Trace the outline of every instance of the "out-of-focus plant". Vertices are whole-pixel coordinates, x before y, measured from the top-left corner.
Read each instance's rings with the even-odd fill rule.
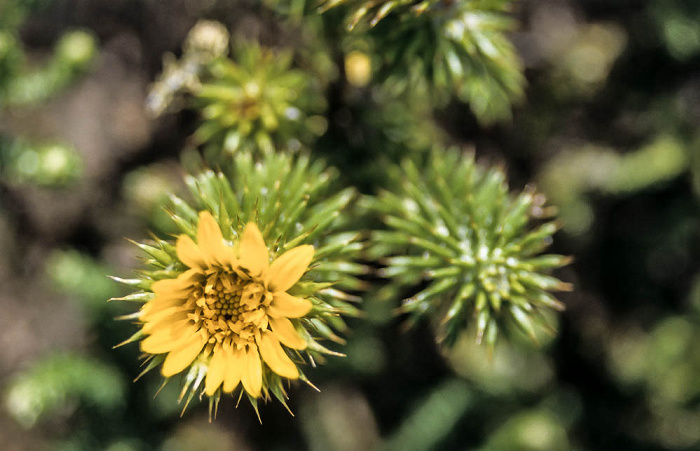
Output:
[[[564,230],[574,235],[584,234],[594,221],[592,209],[587,198],[587,193],[596,191],[617,195],[623,195],[643,190],[673,179],[687,170],[690,158],[689,151],[681,140],[671,135],[660,135],[647,145],[633,152],[622,154],[612,149],[589,146],[585,148],[560,153],[545,166],[538,178],[542,188],[559,207]]]
[[[484,446],[478,449],[483,451],[567,451],[572,449],[568,439],[566,431],[562,424],[560,419],[545,411],[535,410],[515,415],[493,433]]]
[[[96,37],[89,32],[81,30],[67,32],[60,37],[54,49],[51,59],[45,64],[38,68],[27,63],[27,57],[20,39],[19,30],[29,13],[47,2],[39,0],[6,0],[0,7],[0,110],[4,107],[18,107],[32,105],[45,100],[67,86],[73,80],[88,69],[96,53],[97,47]]]
[[[0,114],[10,114],[19,109],[33,106],[48,99],[64,89],[90,67],[97,50],[97,41],[92,33],[81,30],[67,32],[60,37],[48,62],[42,65],[32,64],[22,45],[19,30],[29,12],[43,5],[43,1],[27,1],[9,0],[0,5]],[[82,175],[82,160],[79,154],[68,145],[50,142],[37,144],[26,139],[4,136],[0,140],[0,165],[3,177],[12,183],[28,183],[45,186],[65,186],[73,183]]]
[[[700,31],[696,25],[700,19],[700,6],[694,0],[655,0],[650,3],[649,8],[662,41],[670,54],[676,59],[683,62],[690,60],[700,52]]]
[[[74,250],[55,250],[47,258],[45,271],[49,279],[56,288],[65,295],[69,296],[88,312],[97,316],[111,311],[105,303],[103,299],[115,296],[119,293],[119,285],[105,276],[109,271],[103,264],[86,255]]]
[[[146,103],[147,110],[153,117],[157,117],[167,111],[181,109],[185,102],[183,97],[200,86],[200,77],[206,70],[206,66],[214,60],[225,57],[229,53],[230,38],[228,30],[220,23],[213,21],[199,21],[190,31],[183,46],[183,54],[179,60],[171,53],[167,53],[163,58],[163,71],[151,87]]]
[[[570,42],[561,53],[556,55],[551,77],[556,96],[562,98],[582,98],[589,97],[600,91],[606,84],[609,75],[615,63],[627,46],[627,37],[623,28],[617,24],[601,22],[579,27],[570,38]]]
[[[372,40],[376,55],[377,75],[392,93],[408,92],[412,94],[427,95],[431,102],[443,106],[453,95],[469,104],[476,117],[484,124],[511,118],[511,104],[522,99],[524,82],[520,61],[506,33],[513,29],[514,21],[507,15],[513,0],[455,1],[411,1],[393,0],[348,2],[331,0],[324,5],[326,9],[350,3],[353,9],[348,27]],[[358,26],[364,18],[369,20],[368,26]]]
[[[192,106],[201,112],[202,122],[192,137],[192,144],[203,147],[206,160],[211,164],[218,164],[239,149],[270,151],[278,147],[298,148],[326,131],[326,120],[318,115],[325,107],[319,84],[314,80],[313,75],[294,68],[292,51],[265,48],[254,42],[236,42],[232,59],[225,58],[228,47],[228,36],[220,24],[207,22],[196,25],[190,33],[187,42],[199,42],[202,34],[217,36],[216,45],[186,45],[183,57],[180,61],[166,60],[164,72],[153,87],[149,99],[149,107],[154,115],[161,114],[177,92],[188,94]]]
[[[285,381],[298,379],[308,382],[302,365],[322,360],[324,355],[338,355],[320,343],[324,340],[345,342],[335,333],[347,331],[342,315],[356,316],[359,310],[351,303],[358,299],[346,292],[362,289],[363,283],[355,276],[367,270],[353,261],[361,250],[360,233],[347,228],[351,217],[344,210],[355,195],[352,189],[331,191],[335,174],[319,162],[312,163],[307,156],[268,153],[259,159],[241,150],[220,173],[209,171],[187,179],[193,201],[192,205],[177,197],[171,198],[171,218],[181,234],[176,241],[158,239],[152,244],[139,244],[148,255],[147,266],[136,279],[117,279],[140,290],[121,299],[143,303],[142,308],[128,318],[138,319],[141,329],[124,343],[138,341],[147,358],[146,372],[162,365],[161,371],[166,380],[180,373],[186,375],[181,398],[191,400],[196,393],[207,394],[214,412],[222,394],[240,391],[257,407],[257,399],[268,400],[273,396],[286,405]]]
[[[539,393],[549,387],[554,377],[554,364],[546,352],[547,346],[538,347],[526,342],[505,342],[499,343],[498,352],[494,353],[473,341],[470,336],[463,334],[451,348],[443,349],[443,354],[453,371],[478,386],[480,390],[497,396],[510,397],[525,394]],[[541,337],[545,339],[550,337]]]
[[[493,347],[500,331],[509,323],[515,325],[533,340],[537,342],[537,329],[551,330],[544,312],[550,309],[562,310],[564,306],[548,292],[570,290],[570,286],[547,274],[552,270],[567,264],[571,259],[558,255],[541,254],[551,242],[552,236],[558,227],[552,220],[536,226],[531,220],[545,218],[550,210],[544,206],[544,197],[529,189],[514,197],[510,195],[503,171],[497,168],[484,169],[476,164],[472,155],[452,149],[447,151],[435,149],[422,161],[418,162],[407,159],[390,173],[391,190],[382,191],[377,199],[370,199],[370,207],[380,214],[388,230],[373,233],[373,256],[384,258],[383,275],[392,278],[392,284],[383,288],[385,296],[396,298],[407,292],[415,293],[403,301],[400,311],[408,314],[412,323],[424,317],[430,318],[436,327],[439,342],[451,347],[473,317],[476,322],[476,340]]]
[[[163,207],[172,193],[177,192],[181,186],[181,168],[176,165],[156,164],[144,167],[139,167],[125,176],[122,186],[122,195],[126,202],[127,211],[145,219],[157,230],[164,232],[174,231],[168,214]]]
[[[87,31],[73,31],[65,34],[61,37],[55,47],[52,59],[41,68],[28,70],[16,64],[20,59],[21,49],[17,48],[6,50],[8,56],[15,60],[9,63],[14,70],[10,70],[11,76],[6,78],[0,90],[0,106],[17,107],[34,105],[49,98],[59,91],[65,88],[74,80],[88,69],[94,58],[97,48],[96,38]],[[10,47],[19,45],[18,37],[5,35]],[[3,51],[3,37],[0,33],[0,65],[4,65],[1,60]]]
[[[614,334],[607,348],[609,366],[612,373],[627,389],[643,389],[645,403],[652,414],[652,423],[645,431],[645,439],[650,439],[672,448],[687,448],[695,446],[700,442],[700,430],[689,425],[697,423],[700,414],[694,402],[700,394],[700,387],[697,383],[697,375],[700,370],[700,352],[695,344],[700,337],[700,326],[696,315],[666,318],[656,323],[648,334],[631,328]]]
[[[34,145],[21,138],[12,139],[8,138],[0,139],[0,170],[4,179],[13,184],[30,184],[39,186],[62,187],[69,186],[77,182],[82,175],[83,167],[83,160],[73,147],[67,145],[55,143],[51,144]]]
[[[418,402],[409,415],[403,422],[400,428],[389,437],[384,445],[383,449],[394,451],[416,451],[434,448],[451,430],[459,420],[474,404],[474,395],[469,386],[464,381],[456,380],[448,380],[435,389],[427,396]]]
[[[122,375],[114,368],[97,359],[71,354],[55,354],[39,361],[32,367],[17,375],[10,384],[5,397],[5,405],[14,418],[26,427],[30,427],[47,415],[59,412],[70,413],[81,405],[92,407],[105,414],[112,412],[124,406],[124,397],[125,387]]]

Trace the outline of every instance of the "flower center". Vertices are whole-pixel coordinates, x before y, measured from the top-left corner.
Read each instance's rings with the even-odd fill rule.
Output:
[[[207,274],[200,284],[197,284],[191,294],[190,301],[194,310],[188,315],[207,337],[209,343],[219,343],[230,342],[240,348],[247,344],[268,327],[268,319],[266,310],[272,300],[272,295],[259,280],[240,275],[232,271],[220,268]]]

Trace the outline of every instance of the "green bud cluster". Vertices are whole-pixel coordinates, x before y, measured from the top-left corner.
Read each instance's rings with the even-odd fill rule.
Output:
[[[389,175],[394,185],[392,191],[385,191],[370,202],[372,208],[383,217],[387,230],[375,232],[372,236],[372,256],[383,259],[382,274],[394,282],[385,289],[384,295],[395,299],[408,291],[415,293],[403,301],[400,311],[409,315],[412,323],[424,317],[432,318],[438,329],[438,341],[450,347],[472,318],[476,321],[477,341],[493,346],[501,329],[511,323],[537,342],[536,329],[550,330],[543,312],[549,309],[563,310],[563,305],[548,292],[569,290],[570,286],[549,275],[549,271],[567,264],[571,258],[558,255],[539,255],[551,242],[553,233],[559,228],[555,222],[544,222],[534,228],[530,218],[545,216],[544,198],[527,187],[519,196],[510,196],[503,171],[497,168],[484,169],[475,163],[473,155],[454,150],[444,151],[433,150],[422,165],[407,159]]]

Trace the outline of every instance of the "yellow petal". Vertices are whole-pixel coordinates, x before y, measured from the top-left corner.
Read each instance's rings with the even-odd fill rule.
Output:
[[[205,263],[205,259],[200,249],[188,235],[180,235],[176,243],[176,250],[178,258],[187,266],[191,268],[201,268],[205,269],[209,266]]]
[[[312,309],[312,304],[310,300],[292,296],[285,292],[278,292],[273,294],[273,300],[267,311],[268,315],[277,318],[283,317],[292,318],[299,318],[307,314]]]
[[[233,248],[225,245],[217,257],[217,258],[222,265],[227,266],[232,269],[237,268],[240,263],[236,256]]]
[[[167,356],[163,364],[161,372],[164,377],[170,377],[182,371],[190,365],[199,354],[203,348],[206,342],[199,334],[190,337],[190,341],[180,348],[170,352]]]
[[[188,316],[188,312],[182,311],[171,316],[163,320],[157,321],[148,321],[143,324],[142,331],[147,334],[151,335],[161,331],[172,329],[174,334],[181,333],[185,330],[187,326],[192,324]]]
[[[158,322],[170,322],[182,318],[184,313],[185,316],[187,312],[181,305],[177,305],[161,309],[157,309],[153,308],[149,309],[144,309],[140,317],[141,321],[145,323]]]
[[[245,390],[253,397],[258,397],[261,395],[262,379],[262,366],[259,354],[256,348],[251,346],[244,352],[243,356],[241,381]]]
[[[226,256],[226,249],[229,247],[225,245],[221,229],[209,211],[202,211],[199,215],[199,219],[197,233],[197,243],[203,254],[210,264],[216,262],[222,263]]]
[[[205,391],[208,396],[212,396],[221,385],[224,380],[227,360],[224,354],[223,348],[219,345],[214,349],[207,372],[205,387]]]
[[[291,360],[282,348],[278,340],[270,333],[267,332],[262,334],[260,341],[260,353],[263,359],[270,369],[279,375],[291,379],[297,379],[299,376],[298,368]]]
[[[226,363],[225,375],[223,391],[229,393],[235,389],[241,381],[242,371],[244,362],[243,355],[243,351],[237,350],[232,350],[229,348],[225,349]]]
[[[312,260],[314,253],[314,248],[310,245],[303,245],[294,248],[288,251],[274,261],[270,266],[265,279],[266,285],[272,292],[286,291],[294,285],[301,277],[304,274]]]
[[[252,275],[259,276],[269,267],[269,258],[268,251],[263,238],[259,230],[253,222],[247,224],[243,232],[239,246],[240,259],[239,264],[247,269]]]
[[[156,297],[143,307],[141,311],[142,312],[141,317],[142,321],[148,321],[148,318],[167,309],[174,309],[176,312],[178,307],[183,307],[186,301],[185,299],[171,298],[164,298]]]
[[[281,343],[293,349],[302,350],[306,348],[307,344],[305,340],[297,333],[291,321],[285,318],[270,318],[270,325],[275,336]]]
[[[142,340],[140,343],[141,350],[146,353],[153,354],[158,354],[170,352],[179,348],[193,339],[196,335],[196,330],[193,325],[189,328],[181,329],[177,327],[172,327],[150,335]]]
[[[196,276],[199,272],[196,270],[190,269],[179,275],[176,279],[167,279],[159,280],[153,283],[151,290],[155,293],[157,297],[169,298],[176,297],[187,297],[187,295],[191,290],[197,278]]]

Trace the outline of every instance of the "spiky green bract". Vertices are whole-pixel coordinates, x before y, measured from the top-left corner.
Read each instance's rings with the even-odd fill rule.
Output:
[[[310,75],[292,67],[292,51],[273,51],[252,42],[238,45],[234,52],[234,59],[218,59],[208,66],[208,74],[194,94],[194,105],[201,111],[203,122],[194,134],[195,143],[205,145],[205,155],[210,162],[219,163],[226,156],[240,149],[253,149],[272,150],[279,147],[298,147],[300,143],[307,143],[315,136],[326,131],[325,121],[320,117],[309,119],[313,114],[323,110],[325,106],[319,87],[315,85]]]
[[[368,21],[370,26],[374,26],[391,13],[398,14],[402,14],[411,13],[417,16],[431,9],[450,7],[455,1],[453,0],[326,0],[319,9],[325,11],[338,6],[346,6],[350,8],[351,12],[348,22],[348,29],[352,30],[362,21]]]
[[[209,211],[217,222],[226,241],[237,243],[247,223],[252,222],[257,225],[269,250],[271,260],[297,246],[306,244],[314,246],[313,259],[307,272],[287,293],[310,300],[314,308],[299,320],[297,331],[307,342],[307,347],[290,355],[298,366],[309,363],[313,366],[327,355],[343,355],[326,348],[327,340],[342,344],[344,340],[339,336],[348,331],[344,317],[360,315],[355,303],[360,300],[353,292],[361,291],[365,284],[357,277],[366,272],[366,267],[355,261],[362,250],[361,235],[353,226],[354,219],[347,211],[356,194],[353,188],[338,190],[334,189],[337,173],[318,160],[313,161],[305,154],[274,153],[256,154],[241,150],[218,172],[208,170],[185,179],[190,192],[190,201],[172,196],[169,210],[173,221],[179,232],[196,239],[198,212]],[[153,243],[137,245],[147,254],[146,267],[137,278],[122,281],[140,290],[122,299],[127,301],[146,302],[154,297],[150,287],[157,280],[175,278],[188,268],[177,257],[174,239],[155,238]],[[188,402],[197,393],[203,393],[208,364],[207,358],[197,358],[184,373],[182,396]],[[264,366],[262,398],[266,400],[273,396],[284,404],[287,396],[283,385],[284,379]],[[149,356],[144,373],[159,366],[163,360],[162,356]],[[213,408],[219,403],[220,394],[219,390],[210,398]],[[142,339],[140,331],[124,343]],[[300,379],[309,381],[299,367]],[[248,397],[255,407],[257,399]]]
[[[510,196],[503,171],[497,168],[483,168],[475,163],[473,154],[456,150],[440,151],[436,149],[429,154],[423,164],[407,159],[389,175],[393,182],[392,191],[383,191],[371,204],[382,216],[388,230],[373,233],[373,257],[384,257],[382,274],[393,279],[385,294],[396,297],[412,290],[414,294],[403,302],[400,311],[409,315],[411,324],[425,316],[438,325],[438,342],[451,346],[470,321],[476,321],[477,341],[493,346],[500,331],[509,323],[515,325],[536,342],[536,328],[549,329],[542,312],[547,309],[561,310],[564,306],[548,292],[570,289],[568,285],[547,274],[552,270],[568,263],[570,258],[557,255],[540,255],[550,242],[558,226],[552,221],[535,226],[531,222],[534,210],[541,209],[541,198],[528,188],[517,196]]]
[[[508,13],[513,0],[479,0],[452,2],[428,2],[430,7],[422,14],[391,14],[365,33],[373,40],[379,56],[377,75],[394,93],[407,92],[428,94],[436,105],[443,105],[453,96],[468,104],[479,121],[486,124],[511,118],[511,103],[516,103],[522,99],[525,80],[523,75],[520,61],[506,33],[513,29],[514,22]],[[362,33],[363,27],[358,26],[355,32]]]

